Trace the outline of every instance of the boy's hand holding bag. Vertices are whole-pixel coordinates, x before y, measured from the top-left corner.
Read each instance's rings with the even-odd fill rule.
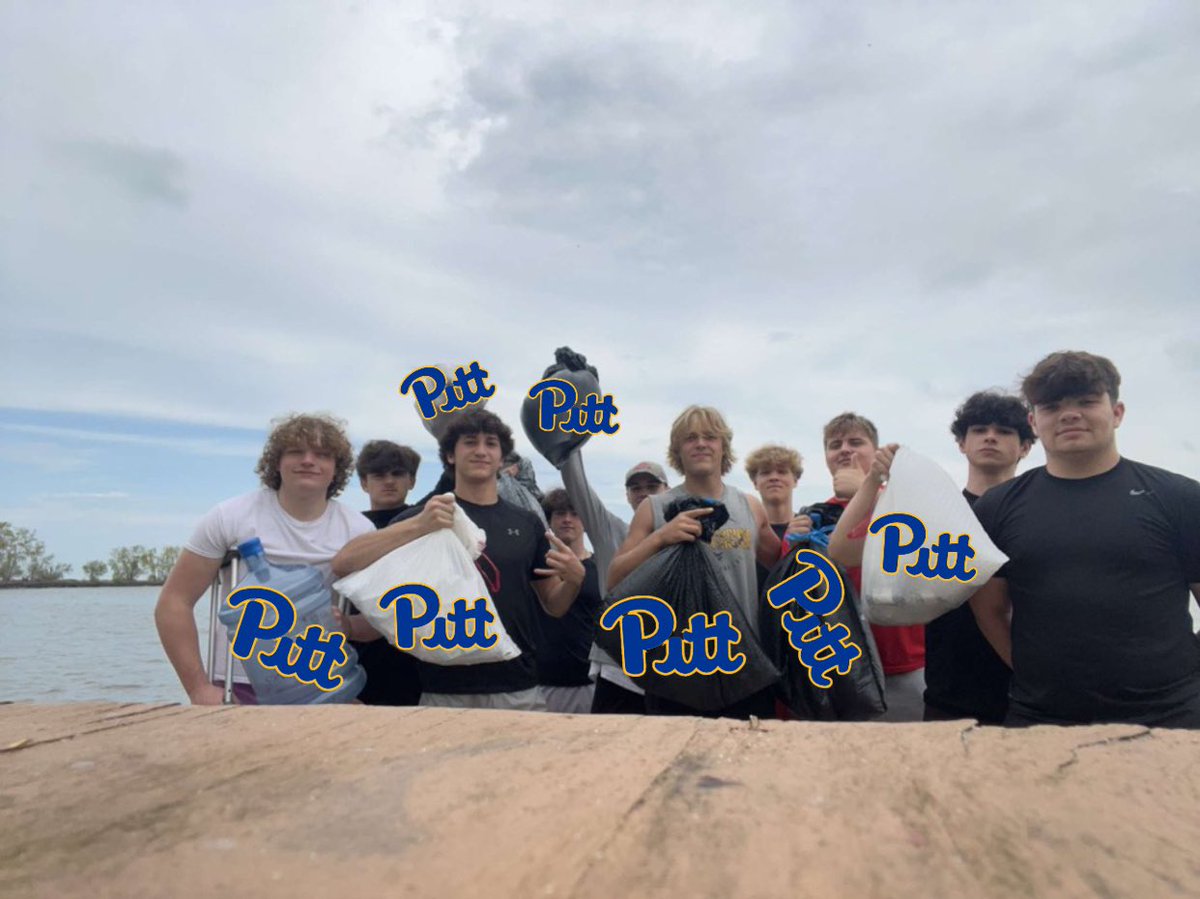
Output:
[[[1007,559],[988,536],[950,476],[933,461],[906,447],[900,447],[895,454],[887,484],[878,498],[865,541],[862,562],[862,595],[868,618],[874,624],[890,626],[925,624],[960,606],[995,574]]]
[[[507,634],[483,578],[473,562],[483,551],[487,536],[455,503],[450,527],[442,527],[393,550],[364,569],[339,580],[333,585],[335,590],[349,599],[373,627],[396,647],[397,643],[397,616],[406,621],[410,602],[412,619],[420,620],[428,616],[428,609],[423,590],[417,589],[394,598],[385,608],[380,600],[395,587],[409,585],[437,593],[439,609],[426,623],[413,627],[413,645],[397,647],[423,661],[440,665],[468,665],[506,661],[520,655],[520,649]],[[429,648],[422,642],[440,628],[454,634],[455,625],[437,624],[450,614],[456,600],[465,599],[469,605],[482,598],[492,619],[485,633],[496,638],[489,648]]]

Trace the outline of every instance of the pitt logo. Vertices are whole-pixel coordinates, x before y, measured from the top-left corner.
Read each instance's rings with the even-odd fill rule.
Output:
[[[618,432],[620,425],[612,421],[618,412],[611,395],[587,394],[583,403],[576,408],[579,398],[577,390],[571,382],[557,378],[549,378],[535,384],[529,391],[528,397],[538,401],[538,428],[544,432],[559,431],[576,434],[612,434]]]
[[[961,534],[952,540],[949,533],[942,533],[932,546],[925,546],[927,530],[923,523],[914,515],[896,512],[881,516],[872,521],[868,529],[871,534],[883,533],[881,568],[885,574],[894,575],[898,573],[900,561],[904,556],[916,553],[916,560],[903,568],[907,574],[926,579],[972,581],[978,572],[974,569],[967,570],[967,562],[976,555],[967,534]],[[902,528],[909,532],[909,539],[902,543]]]
[[[461,366],[456,369],[454,378],[451,382],[438,366],[427,366],[414,370],[401,383],[399,390],[403,396],[412,390],[422,418],[429,421],[441,412],[449,412],[472,405],[492,396],[496,387],[485,384],[488,372],[480,368],[478,361],[472,361],[467,369]],[[445,394],[446,399],[440,411],[437,405],[437,400]]]

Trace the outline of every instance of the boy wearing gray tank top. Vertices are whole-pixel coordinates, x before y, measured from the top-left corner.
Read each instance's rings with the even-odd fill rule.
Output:
[[[755,561],[772,566],[781,552],[779,539],[771,528],[760,500],[724,483],[723,478],[732,468],[734,457],[731,446],[732,432],[717,409],[693,405],[684,410],[671,426],[668,463],[685,477],[682,484],[664,493],[652,496],[637,508],[627,538],[610,565],[607,589],[615,587],[623,578],[662,549],[679,542],[694,542],[701,533],[700,519],[712,513],[709,509],[689,510],[666,522],[663,513],[672,500],[688,495],[721,501],[729,511],[729,519],[715,534],[710,544],[722,573],[754,630],[758,625],[758,596]],[[751,713],[761,717],[773,715],[773,700],[767,690],[733,707],[718,711],[713,717],[743,717]],[[655,709],[647,696],[647,711],[666,713],[698,714],[693,710],[659,703]]]

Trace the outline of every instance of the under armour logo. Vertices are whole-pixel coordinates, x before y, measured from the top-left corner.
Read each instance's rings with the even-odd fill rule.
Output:
[[[1130,489],[1130,496],[1138,496],[1143,495],[1148,493],[1150,491],[1144,490],[1140,490]]]
[[[508,528],[506,533],[510,536],[520,536],[520,529]]]

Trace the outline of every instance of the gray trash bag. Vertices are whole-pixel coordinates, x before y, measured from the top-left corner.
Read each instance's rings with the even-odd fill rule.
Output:
[[[543,431],[538,424],[538,414],[539,400],[526,396],[521,407],[521,423],[527,438],[537,451],[557,469],[565,463],[570,454],[587,442],[591,435],[570,433],[559,430]],[[586,357],[565,346],[555,350],[555,363],[545,370],[540,380],[555,378],[570,382],[577,392],[577,401],[573,409],[581,406],[589,394],[600,394],[600,387],[596,368],[587,364]],[[570,414],[570,410],[557,417],[562,418]]]
[[[501,472],[498,482],[498,493],[500,498],[522,509],[532,512],[538,516],[544,526],[548,526],[545,514],[538,499],[522,481],[519,476],[515,478],[505,472]],[[530,477],[532,480],[532,466],[530,466]],[[535,481],[532,488],[537,489]],[[527,465],[529,460],[523,460]]]
[[[420,416],[420,408],[415,396],[413,400],[414,408],[421,419],[423,427],[437,440],[439,441],[451,423],[458,417],[468,414],[473,411],[485,409],[488,402],[486,398],[468,406],[450,411],[445,411],[444,407],[449,400],[449,396],[443,393],[434,404],[437,411],[432,418],[426,419]],[[440,369],[448,382],[454,380],[454,368],[441,363],[435,363],[434,367]],[[423,376],[422,380],[432,389],[432,378]]]

